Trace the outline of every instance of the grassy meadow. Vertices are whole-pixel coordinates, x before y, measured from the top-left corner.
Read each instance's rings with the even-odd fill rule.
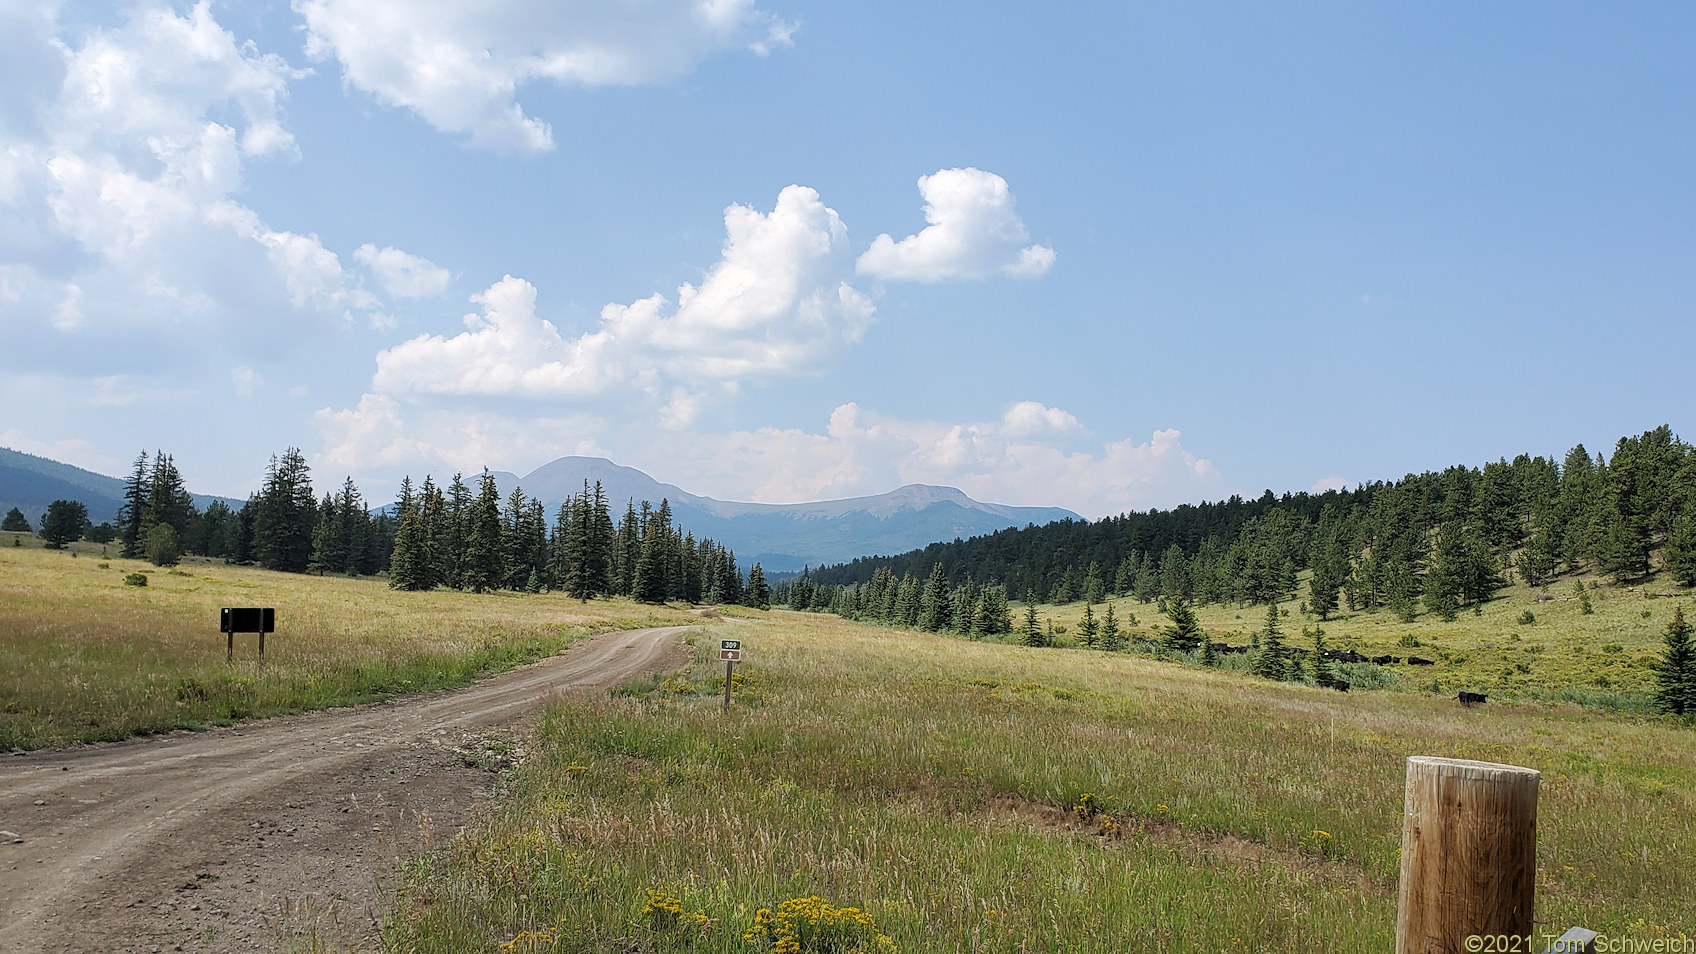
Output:
[[[578,602],[559,595],[433,593],[395,594],[381,580],[293,575],[199,560],[166,570],[141,561],[103,557],[98,544],[79,543],[63,551],[43,550],[33,535],[0,533],[0,752],[110,739],[378,699],[387,694],[453,686],[557,652],[583,635],[617,629],[698,621],[686,612],[623,601]],[[226,640],[218,630],[220,606],[274,606],[278,632],[267,636],[265,664],[258,665],[256,636],[237,635],[234,665],[225,662]],[[147,586],[125,585],[126,575],[146,574]]]
[[[1486,693],[1493,699],[1527,699],[1576,703],[1627,712],[1651,713],[1655,676],[1649,664],[1660,654],[1662,635],[1677,606],[1684,604],[1690,618],[1696,596],[1667,578],[1652,579],[1634,587],[1620,587],[1588,577],[1566,578],[1544,589],[1509,585],[1476,612],[1468,607],[1449,623],[1427,612],[1408,623],[1386,610],[1373,613],[1341,613],[1322,623],[1295,599],[1282,604],[1281,628],[1287,646],[1312,649],[1312,640],[1301,637],[1303,629],[1321,628],[1328,648],[1354,650],[1366,656],[1422,657],[1432,666],[1354,664],[1350,669],[1357,685],[1454,695],[1461,690]],[[1245,646],[1265,622],[1265,606],[1195,606],[1198,622],[1214,641]],[[1167,621],[1155,605],[1122,598],[1109,600],[1121,622],[1135,616],[1131,637],[1157,641]],[[1038,617],[1066,631],[1055,639],[1060,646],[1074,646],[1084,603],[1038,605]],[[1593,612],[1585,614],[1574,584],[1582,585]],[[1022,603],[1014,610],[1015,627],[1022,622]],[[1098,622],[1106,611],[1105,603],[1093,607]],[[1297,592],[1306,595],[1305,572]]]
[[[1614,935],[1648,939],[1696,935],[1696,731],[1665,719],[1535,702],[1470,709],[1424,692],[1341,693],[1124,655],[1001,645],[864,626],[821,615],[776,611],[703,629],[692,668],[597,700],[565,701],[549,710],[529,760],[507,778],[507,794],[481,823],[411,869],[385,942],[395,951],[1211,951],[1289,949],[1383,952],[1392,946],[1405,758],[1419,753],[1533,766],[1544,773],[1539,824],[1538,921],[1554,933],[1579,924]],[[734,708],[719,710],[723,668],[712,652],[720,635],[745,640]]]

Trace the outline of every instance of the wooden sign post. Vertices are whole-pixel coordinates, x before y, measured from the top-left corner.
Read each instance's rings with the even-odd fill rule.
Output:
[[[1536,868],[1536,820],[1540,775],[1536,770],[1487,762],[1416,756],[1407,759],[1404,821],[1395,954],[1456,954],[1486,950],[1531,950]]]
[[[720,657],[726,664],[724,710],[728,711],[731,699],[733,668],[735,664],[741,657],[741,641],[737,639],[721,639]]]

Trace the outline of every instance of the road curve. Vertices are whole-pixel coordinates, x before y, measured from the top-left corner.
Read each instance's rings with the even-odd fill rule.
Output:
[[[287,716],[212,732],[182,733],[114,744],[0,757],[0,952],[243,951],[270,949],[309,936],[354,945],[370,940],[396,862],[451,837],[489,790],[489,776],[464,755],[482,732],[514,723],[553,693],[611,687],[686,662],[681,636],[691,627],[665,627],[608,634],[578,643],[559,655],[457,690],[414,695],[374,705]]]

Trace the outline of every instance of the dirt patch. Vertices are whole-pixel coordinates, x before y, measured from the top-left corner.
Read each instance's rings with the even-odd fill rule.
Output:
[[[551,694],[602,689],[686,663],[682,626],[605,635],[576,645],[563,654],[460,690],[418,695],[377,705],[293,716],[205,733],[178,732],[159,738],[0,758],[0,911],[0,951],[123,952],[291,950],[319,941],[355,949],[372,945],[400,865],[458,832],[489,797],[497,772],[523,752],[490,729],[518,724]]]

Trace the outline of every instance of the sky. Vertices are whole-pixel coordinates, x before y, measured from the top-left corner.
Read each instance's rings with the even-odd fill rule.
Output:
[[[784,0],[129,2],[0,0],[0,445],[120,476],[142,450],[172,453],[193,490],[242,497],[259,485],[270,455],[299,446],[324,490],[350,475],[374,502],[390,499],[403,474],[530,470],[564,454],[605,456],[701,495],[779,503],[879,493],[913,482],[955,486],[984,501],[1066,507],[1092,517],[1232,495],[1324,489],[1526,452],[1557,456],[1581,441],[1593,452],[1665,422],[1689,438],[1696,325],[1696,5],[1669,3],[1097,4],[797,3]]]

